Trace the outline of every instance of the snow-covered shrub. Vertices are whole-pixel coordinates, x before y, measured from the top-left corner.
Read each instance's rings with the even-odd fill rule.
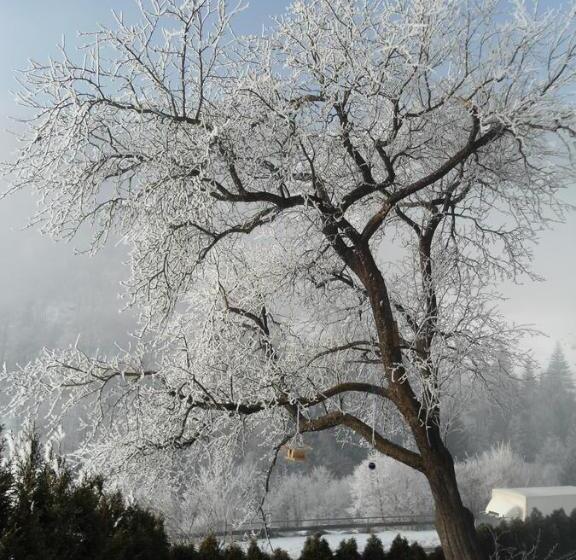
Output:
[[[456,474],[461,495],[464,503],[475,513],[483,511],[489,500],[492,488],[507,487],[525,487],[532,486],[553,485],[558,483],[558,470],[550,464],[527,463],[523,458],[512,450],[509,443],[498,445],[478,455],[456,464]]]
[[[404,515],[425,515],[433,512],[433,506],[432,497],[424,475],[382,454],[375,453],[356,467],[351,482],[352,505],[349,511],[352,515],[360,517]],[[371,461],[375,464],[375,468],[371,471],[368,466]]]
[[[299,522],[303,519],[330,518],[337,517],[345,514],[350,501],[350,483],[348,478],[337,479],[326,467],[315,467],[310,474],[293,473],[276,480],[266,501],[266,507],[273,519],[281,519]]]

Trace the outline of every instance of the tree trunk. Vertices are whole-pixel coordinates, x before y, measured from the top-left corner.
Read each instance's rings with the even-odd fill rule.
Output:
[[[457,485],[453,460],[446,448],[433,452],[426,460],[426,473],[431,489],[435,504],[436,514],[436,526],[446,560],[485,560],[484,556],[478,542],[472,513],[463,505]]]

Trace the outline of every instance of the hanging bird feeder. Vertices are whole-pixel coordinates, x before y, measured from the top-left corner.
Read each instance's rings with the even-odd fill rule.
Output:
[[[307,454],[312,448],[304,443],[302,436],[300,433],[300,410],[298,406],[296,414],[296,433],[292,441],[283,447],[285,460],[293,462],[306,462]]]
[[[284,447],[285,454],[284,456],[287,461],[296,462],[305,462],[307,457],[307,452],[312,448],[304,445],[288,445]]]

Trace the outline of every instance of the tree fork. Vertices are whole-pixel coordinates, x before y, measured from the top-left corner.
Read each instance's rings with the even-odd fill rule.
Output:
[[[438,415],[434,415],[433,421],[422,415],[422,405],[418,400],[404,374],[401,351],[397,343],[398,337],[397,329],[388,295],[385,281],[376,264],[368,247],[364,246],[357,254],[360,266],[355,270],[367,290],[370,299],[381,348],[383,365],[390,384],[390,398],[411,429],[413,435],[423,460],[423,471],[428,481],[435,504],[436,525],[446,560],[485,560],[478,542],[472,513],[466,508],[462,502],[455,474],[453,458],[441,439]]]

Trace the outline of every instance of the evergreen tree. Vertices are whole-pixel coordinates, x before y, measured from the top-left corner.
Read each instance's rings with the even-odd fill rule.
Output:
[[[0,535],[4,534],[4,533],[7,528],[12,511],[12,502],[10,494],[13,483],[13,477],[8,467],[4,464],[5,458],[4,453],[5,451],[3,441],[0,439]],[[2,426],[0,426],[0,438],[2,434]]]
[[[551,357],[548,367],[542,375],[540,383],[540,388],[541,418],[543,422],[546,435],[558,438],[561,442],[565,442],[576,417],[574,411],[576,404],[573,378],[566,359],[561,347],[557,345]]]
[[[289,554],[284,550],[280,548],[276,548],[273,553],[272,556],[272,560],[291,560],[291,558]]]
[[[149,512],[136,506],[131,506],[126,509],[118,522],[112,537],[105,557],[110,560],[168,560],[168,544],[162,520],[156,517]]]
[[[514,559],[528,557],[534,560],[561,560],[573,557],[576,550],[576,511],[569,516],[562,510],[556,511],[545,518],[538,510],[534,510],[525,522],[520,520],[505,521],[496,527],[481,526],[478,530],[479,539],[486,558]],[[441,560],[442,556],[435,556],[434,560]]]
[[[429,558],[424,550],[418,543],[415,542],[410,545],[411,556],[410,557],[411,560],[426,560]]]
[[[198,550],[198,554],[201,560],[221,560],[223,555],[222,554],[219,543],[217,539],[214,535],[207,535],[201,543]],[[251,541],[250,546],[255,542],[256,541]],[[254,558],[250,560],[259,560]]]
[[[242,548],[236,544],[232,543],[225,548],[223,556],[224,560],[246,560],[246,554]]]
[[[445,558],[441,547],[436,547],[428,556],[428,560],[445,560]]]
[[[362,554],[362,560],[385,560],[385,555],[382,543],[378,537],[373,534],[369,538]]]
[[[503,406],[502,402],[494,399],[493,396],[475,388],[471,399],[466,408],[466,414],[451,420],[451,426],[446,437],[446,441],[450,448],[455,450],[456,455],[461,459],[481,453],[496,444],[510,441],[510,433],[514,428],[520,407],[515,402],[513,406]],[[507,378],[513,374],[513,366],[506,352],[498,352],[490,368],[489,375],[495,378]]]
[[[536,413],[540,405],[538,397],[538,380],[531,364],[529,364],[524,371],[518,390],[516,412],[509,425],[509,440],[514,451],[528,462],[533,462],[543,442],[543,432],[542,427],[539,422],[539,415]]]
[[[333,557],[332,552],[327,541],[318,533],[312,536],[308,536],[305,541],[303,549],[300,556],[300,560],[332,560]]]
[[[177,544],[172,546],[170,550],[170,560],[199,560],[199,556],[197,552],[193,543],[188,544]]]
[[[46,510],[46,488],[41,479],[42,461],[38,437],[32,434],[28,434],[28,448],[19,457],[15,466],[16,475],[13,487],[14,505],[5,532],[2,536],[0,548],[3,558],[40,558],[43,553],[47,560],[54,558],[47,541],[46,526],[42,521],[47,521]]]
[[[14,473],[14,477],[8,476],[9,470],[0,470],[0,514],[3,525],[0,532],[0,560],[168,560],[168,544],[162,520],[137,506],[126,507],[120,493],[108,495],[103,490],[103,480],[99,477],[86,478],[81,481],[75,481],[72,472],[63,461],[51,452],[44,458],[39,438],[32,432],[28,432],[14,447],[14,458],[9,466]],[[9,498],[2,509],[2,497]]]
[[[412,560],[412,552],[409,544],[407,540],[398,534],[394,539],[388,552],[386,556],[386,560]]]
[[[576,426],[572,426],[566,442],[566,451],[563,464],[561,466],[560,480],[562,484],[576,486]]]
[[[256,540],[252,539],[247,550],[246,556],[246,560],[269,560],[270,556],[269,554],[265,552],[260,549]]]
[[[337,550],[334,555],[336,560],[359,560],[360,556],[356,540],[354,538],[350,538],[341,541]]]

